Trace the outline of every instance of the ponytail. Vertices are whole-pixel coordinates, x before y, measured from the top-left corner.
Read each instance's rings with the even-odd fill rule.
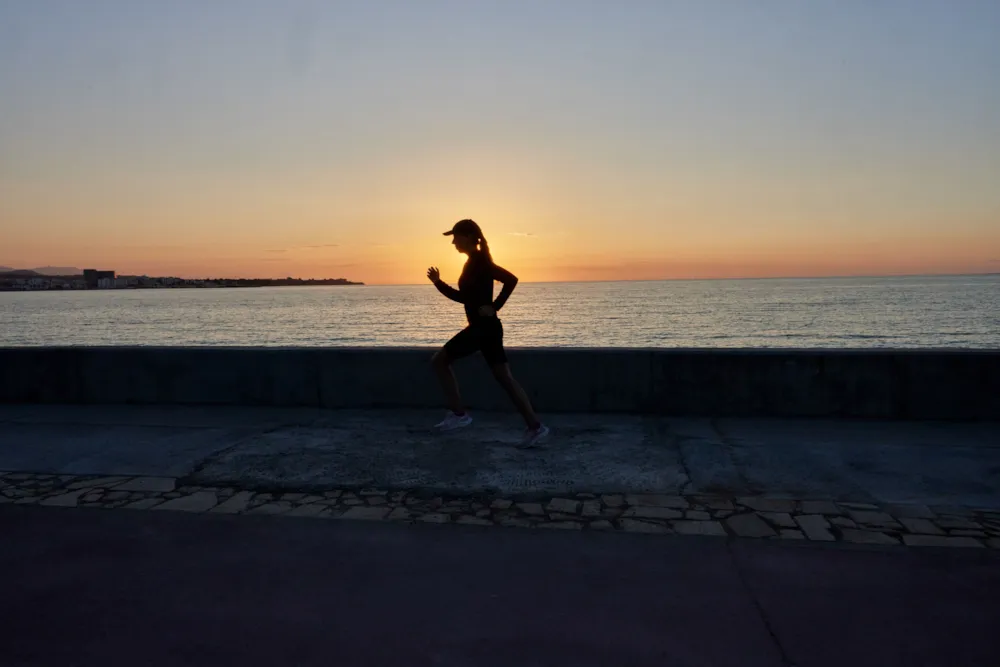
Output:
[[[479,248],[480,252],[484,255],[490,264],[493,264],[493,259],[489,248],[488,243],[484,235],[480,234],[479,243]]]

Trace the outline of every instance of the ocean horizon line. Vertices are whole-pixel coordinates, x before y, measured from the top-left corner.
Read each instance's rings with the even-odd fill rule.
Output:
[[[521,280],[520,284],[543,285],[608,284],[637,283],[696,282],[747,282],[766,281],[771,282],[816,280],[814,281],[876,279],[925,278],[962,278],[1000,276],[1000,272],[931,273],[861,274],[839,275],[762,276],[724,277],[692,277],[629,279],[552,280],[543,280],[537,281]],[[295,278],[295,280],[314,281],[348,280],[348,284],[335,287],[395,287],[431,286],[426,280],[406,283],[387,283],[360,281],[354,282],[343,278]],[[249,281],[282,280],[287,278],[251,278],[231,279],[209,278],[194,278],[179,276],[169,276],[184,280],[245,280]],[[262,286],[258,289],[300,287],[324,287],[324,285],[281,285],[277,286]],[[226,287],[219,287],[215,289],[229,289]]]
[[[1000,276],[1000,272],[968,272],[964,273],[912,273],[890,274],[855,274],[847,275],[803,276],[763,276],[729,277],[671,278],[628,279],[578,280],[571,280],[519,281],[523,284],[543,284],[547,285],[570,284],[629,283],[693,282],[764,281],[817,280],[885,279],[890,278],[931,278]],[[429,285],[427,281],[408,283],[386,283],[368,282],[363,286],[370,287],[399,287]]]

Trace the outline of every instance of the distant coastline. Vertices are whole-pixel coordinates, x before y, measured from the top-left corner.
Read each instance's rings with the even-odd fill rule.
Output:
[[[102,276],[99,280],[88,280],[88,276],[83,273],[56,275],[41,273],[35,270],[0,271],[0,291],[94,290],[99,289],[179,289],[224,288],[285,287],[310,286],[364,286],[363,282],[352,281],[345,278],[319,279],[283,278],[224,278],[186,279],[174,277],[126,276],[116,275],[112,272],[100,272]]]

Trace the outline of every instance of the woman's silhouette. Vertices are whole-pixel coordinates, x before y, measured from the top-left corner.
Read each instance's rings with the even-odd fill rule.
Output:
[[[436,427],[444,431],[468,426],[472,420],[462,404],[455,376],[451,368],[452,362],[480,350],[492,370],[494,376],[510,397],[525,421],[527,427],[522,445],[531,446],[548,436],[549,429],[539,421],[524,390],[512,376],[503,345],[503,326],[497,314],[511,295],[518,281],[514,275],[494,263],[486,240],[478,224],[468,218],[456,223],[450,231],[443,233],[453,237],[453,243],[458,251],[468,256],[456,290],[441,280],[439,271],[435,266],[428,269],[427,276],[443,295],[464,305],[468,326],[453,337],[433,356],[432,365],[441,382],[451,411]],[[504,285],[497,298],[493,298],[494,280]]]

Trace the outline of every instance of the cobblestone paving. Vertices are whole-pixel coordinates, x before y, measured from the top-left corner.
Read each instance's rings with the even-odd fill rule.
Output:
[[[0,472],[0,504],[25,504],[59,507],[84,507],[309,517],[313,518],[433,523],[566,530],[586,530],[787,540],[837,541],[883,545],[1000,548],[1000,510],[916,505],[887,505],[766,498],[613,494],[521,499],[485,496],[453,498],[415,492],[372,489],[335,489],[309,493],[217,487],[186,486],[174,478],[56,475]]]

